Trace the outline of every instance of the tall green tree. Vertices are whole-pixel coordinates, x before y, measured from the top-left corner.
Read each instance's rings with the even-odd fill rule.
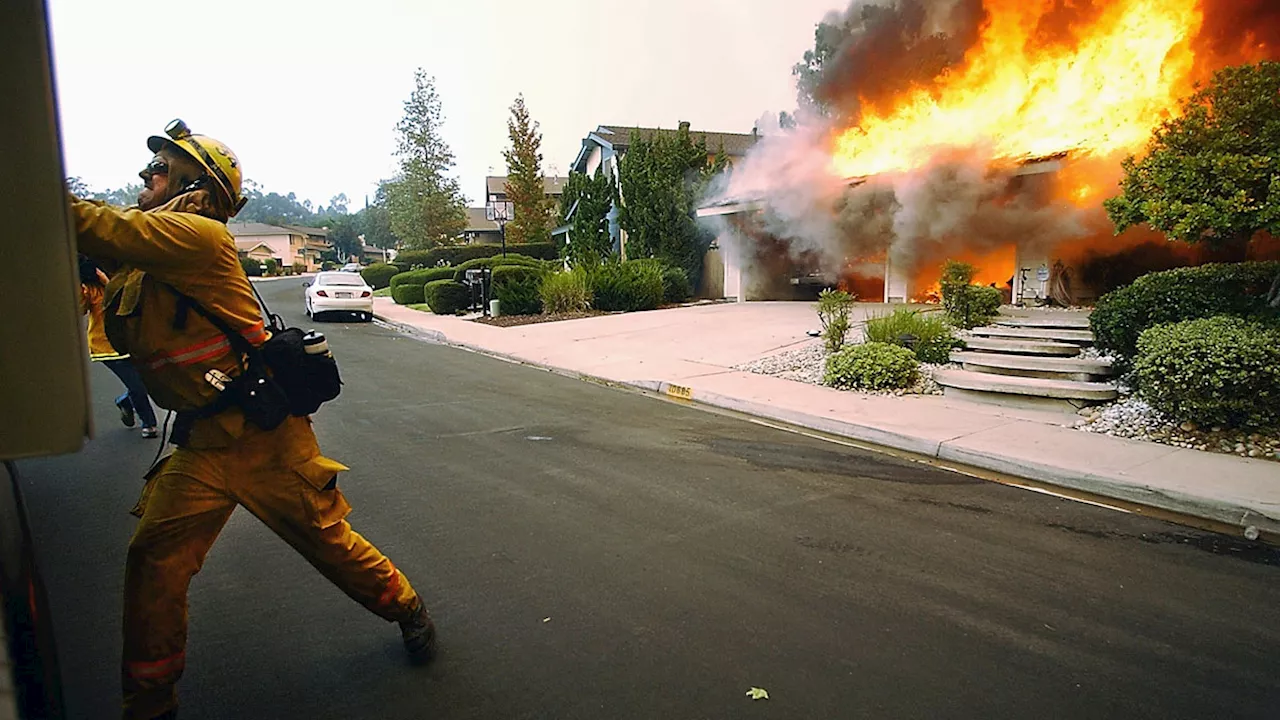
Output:
[[[1142,222],[1177,240],[1214,246],[1231,259],[1243,259],[1249,240],[1261,230],[1280,235],[1280,62],[1258,63],[1219,70],[1210,83],[1181,102],[1181,116],[1165,121],[1155,130],[1142,158],[1129,157],[1124,160],[1120,195],[1103,202],[1117,233]]]
[[[625,253],[627,258],[653,257],[682,269],[695,287],[700,282],[704,257],[713,239],[712,233],[697,222],[695,213],[711,179],[727,168],[727,160],[722,148],[712,157],[702,139],[694,142],[686,125],[673,133],[659,133],[648,139],[633,133],[630,146],[621,163],[619,185],[621,199],[620,224],[627,233]]]
[[[608,216],[617,200],[617,188],[611,177],[606,174],[598,167],[593,177],[579,172],[571,172],[561,199],[560,221],[570,223],[568,246],[561,250],[572,265],[595,265],[613,255],[613,243],[610,233]]]
[[[442,105],[432,77],[419,67],[414,76],[415,88],[404,104],[404,116],[396,126],[398,135],[396,154],[400,164],[398,174],[385,184],[386,202],[392,230],[406,248],[423,249],[456,242],[466,224],[466,201],[457,179],[449,175],[455,163],[454,155],[441,135],[443,119]]]
[[[331,216],[329,226],[328,239],[340,260],[344,263],[353,257],[358,259],[360,255],[360,218],[355,215],[345,215]]]
[[[357,213],[359,224],[359,230],[364,239],[364,245],[383,249],[395,248],[400,245],[399,239],[391,229],[390,212],[387,207],[386,180],[379,185],[375,197],[375,201]]]
[[[508,123],[510,146],[503,154],[507,165],[506,196],[514,207],[514,218],[506,226],[507,240],[512,243],[549,242],[554,203],[546,194],[541,165],[543,157],[540,151],[542,136],[537,122],[531,120],[523,96],[519,95],[510,108],[511,114]]]

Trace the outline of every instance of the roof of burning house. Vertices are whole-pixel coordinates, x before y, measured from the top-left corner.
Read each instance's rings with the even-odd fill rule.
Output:
[[[698,217],[725,215],[763,210],[767,203],[767,196],[762,194],[742,195],[716,197],[700,206],[696,212]],[[1069,153],[1060,152],[1050,155],[1024,158],[1018,162],[1019,168],[1011,173],[1016,176],[1046,173],[1059,170]],[[853,177],[844,181],[849,188],[857,187],[867,181],[869,177]]]

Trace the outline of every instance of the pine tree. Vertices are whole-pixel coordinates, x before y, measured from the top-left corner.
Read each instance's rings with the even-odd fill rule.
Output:
[[[570,222],[569,243],[564,252],[571,265],[592,265],[600,263],[613,255],[613,245],[610,233],[608,216],[617,199],[616,184],[598,167],[593,177],[579,172],[571,173],[565,187],[560,214],[562,222]]]
[[[400,163],[399,174],[384,185],[392,232],[402,240],[405,247],[418,249],[456,242],[466,224],[466,202],[457,179],[448,175],[455,163],[453,153],[440,135],[443,119],[441,102],[435,89],[434,80],[420,68],[414,73],[415,89],[404,104],[405,114],[395,128],[399,134],[396,153]]]
[[[531,121],[523,96],[519,94],[511,108],[511,118],[507,121],[511,147],[503,152],[507,164],[506,197],[514,205],[514,218],[506,227],[508,243],[548,242],[550,237],[553,203],[546,195],[541,167],[542,157],[540,146],[542,137],[539,131],[539,123]]]
[[[633,133],[630,146],[621,164],[620,187],[622,202],[620,224],[627,233],[626,255],[628,259],[651,257],[683,270],[695,287],[701,277],[703,260],[713,238],[709,231],[697,223],[696,210],[711,179],[728,166],[722,147],[712,158],[702,139],[695,143],[687,128],[683,127],[674,133],[659,133],[648,140]]]

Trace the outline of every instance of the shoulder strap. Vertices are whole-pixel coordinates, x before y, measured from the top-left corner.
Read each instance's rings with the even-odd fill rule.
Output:
[[[264,318],[271,331],[276,332],[284,331],[285,327],[283,320],[280,316],[271,312],[264,299],[259,292],[255,284],[249,279],[250,286],[259,303]]]
[[[251,344],[242,334],[234,330],[224,321],[215,314],[209,311],[194,299],[178,290],[165,282],[166,287],[178,297],[180,306],[179,311],[184,313],[186,309],[190,309],[206,319],[227,337],[232,347],[240,353],[247,355],[252,359],[257,359],[260,350]]]

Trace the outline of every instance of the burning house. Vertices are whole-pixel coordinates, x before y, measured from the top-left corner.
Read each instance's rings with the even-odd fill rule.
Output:
[[[980,269],[976,281],[998,287],[1012,300],[1087,301],[1116,282],[1117,255],[1139,272],[1206,260],[1204,251],[1169,243],[1154,232],[1136,228],[1116,237],[1101,202],[1118,192],[1122,158],[1141,151],[1154,128],[1179,112],[1178,101],[1223,66],[1280,58],[1280,7],[1265,0],[858,0],[842,15],[825,18],[823,26],[839,29],[840,42],[823,61],[812,95],[816,109],[795,128],[768,132],[698,214],[716,226],[725,269],[724,294],[742,299],[805,298],[823,286],[844,285],[866,300],[904,301],[933,299],[942,263],[949,258],[969,262]]]

